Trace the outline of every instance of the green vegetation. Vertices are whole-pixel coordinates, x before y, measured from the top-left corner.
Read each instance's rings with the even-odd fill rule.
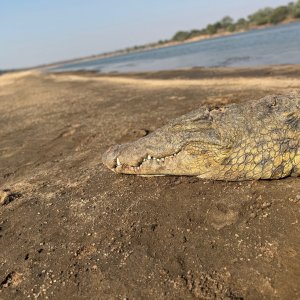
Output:
[[[300,0],[299,0],[295,3],[292,3],[294,2],[289,3],[288,7],[289,15],[290,15],[294,18],[296,19],[300,18]]]
[[[176,41],[183,41],[189,38],[190,38],[190,32],[184,31],[179,31],[174,35],[173,40]]]
[[[276,24],[277,24],[283,21],[288,17],[289,13],[288,7],[284,6],[281,6],[273,10],[272,15],[271,13],[270,19],[271,23]]]
[[[241,18],[235,22],[230,16],[226,16],[221,20],[217,22],[212,24],[208,24],[206,28],[200,30],[196,29],[189,31],[179,31],[172,37],[171,41],[181,42],[192,38],[201,36],[212,35],[219,33],[232,32],[254,28],[265,25],[273,25],[281,23],[287,20],[300,19],[300,0],[295,1],[297,2],[291,2],[285,6],[280,6],[276,8],[272,8],[268,7],[261,9],[245,18]]]
[[[253,14],[248,16],[248,22],[251,24],[258,26],[264,25],[270,23],[270,18],[274,9],[267,7],[267,8],[261,9],[257,11],[257,12]]]

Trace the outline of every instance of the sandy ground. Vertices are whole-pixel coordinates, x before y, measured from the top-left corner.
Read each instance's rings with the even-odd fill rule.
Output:
[[[204,181],[193,177],[140,177],[114,174],[101,164],[101,154],[112,144],[135,140],[163,125],[170,119],[209,103],[220,104],[253,100],[272,93],[281,93],[300,87],[300,66],[284,66],[270,68],[248,69],[197,69],[139,74],[117,75],[99,75],[91,73],[47,74],[31,72],[0,75],[0,299],[258,299],[300,299],[300,184],[298,178],[289,178],[277,181],[229,182]]]

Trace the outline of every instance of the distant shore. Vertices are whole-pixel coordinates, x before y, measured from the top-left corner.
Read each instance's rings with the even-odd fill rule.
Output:
[[[149,45],[145,45],[143,48],[135,49],[132,48],[131,50],[125,49],[120,50],[106,53],[68,60],[47,64],[41,65],[33,68],[38,69],[50,68],[58,67],[67,64],[79,63],[83,62],[97,59],[101,59],[115,57],[129,54],[134,53],[139,53],[162,48],[180,45],[192,43],[204,40],[207,40],[222,37],[235,35],[240,33],[249,32],[255,30],[259,30],[285,25],[292,23],[296,23],[300,22],[300,20],[294,19],[288,19],[281,23],[276,25],[269,24],[261,26],[252,26],[247,29],[239,30],[233,32],[225,31],[210,35],[202,35],[191,38],[181,42],[171,41],[164,43],[158,43]]]

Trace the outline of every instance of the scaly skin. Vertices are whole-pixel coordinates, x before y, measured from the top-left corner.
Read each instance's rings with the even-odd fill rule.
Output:
[[[206,179],[236,181],[260,179],[277,179],[289,176],[300,176],[300,92],[283,96],[269,96],[256,101],[227,105],[220,108],[202,107],[195,111],[178,118],[147,136],[132,143],[114,146],[103,155],[103,163],[115,172],[120,173],[143,175],[195,175]]]

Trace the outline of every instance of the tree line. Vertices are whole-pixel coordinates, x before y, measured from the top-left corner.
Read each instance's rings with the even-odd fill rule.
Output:
[[[229,16],[225,16],[223,19],[212,24],[208,24],[205,28],[199,30],[195,29],[190,31],[179,31],[172,37],[171,41],[181,42],[189,39],[203,35],[213,35],[218,33],[229,32],[233,32],[242,30],[246,30],[254,27],[266,25],[275,25],[289,19],[300,19],[300,0],[295,2],[291,2],[287,5],[274,8],[267,7],[263,9],[261,9],[245,18],[239,18],[236,22]]]

